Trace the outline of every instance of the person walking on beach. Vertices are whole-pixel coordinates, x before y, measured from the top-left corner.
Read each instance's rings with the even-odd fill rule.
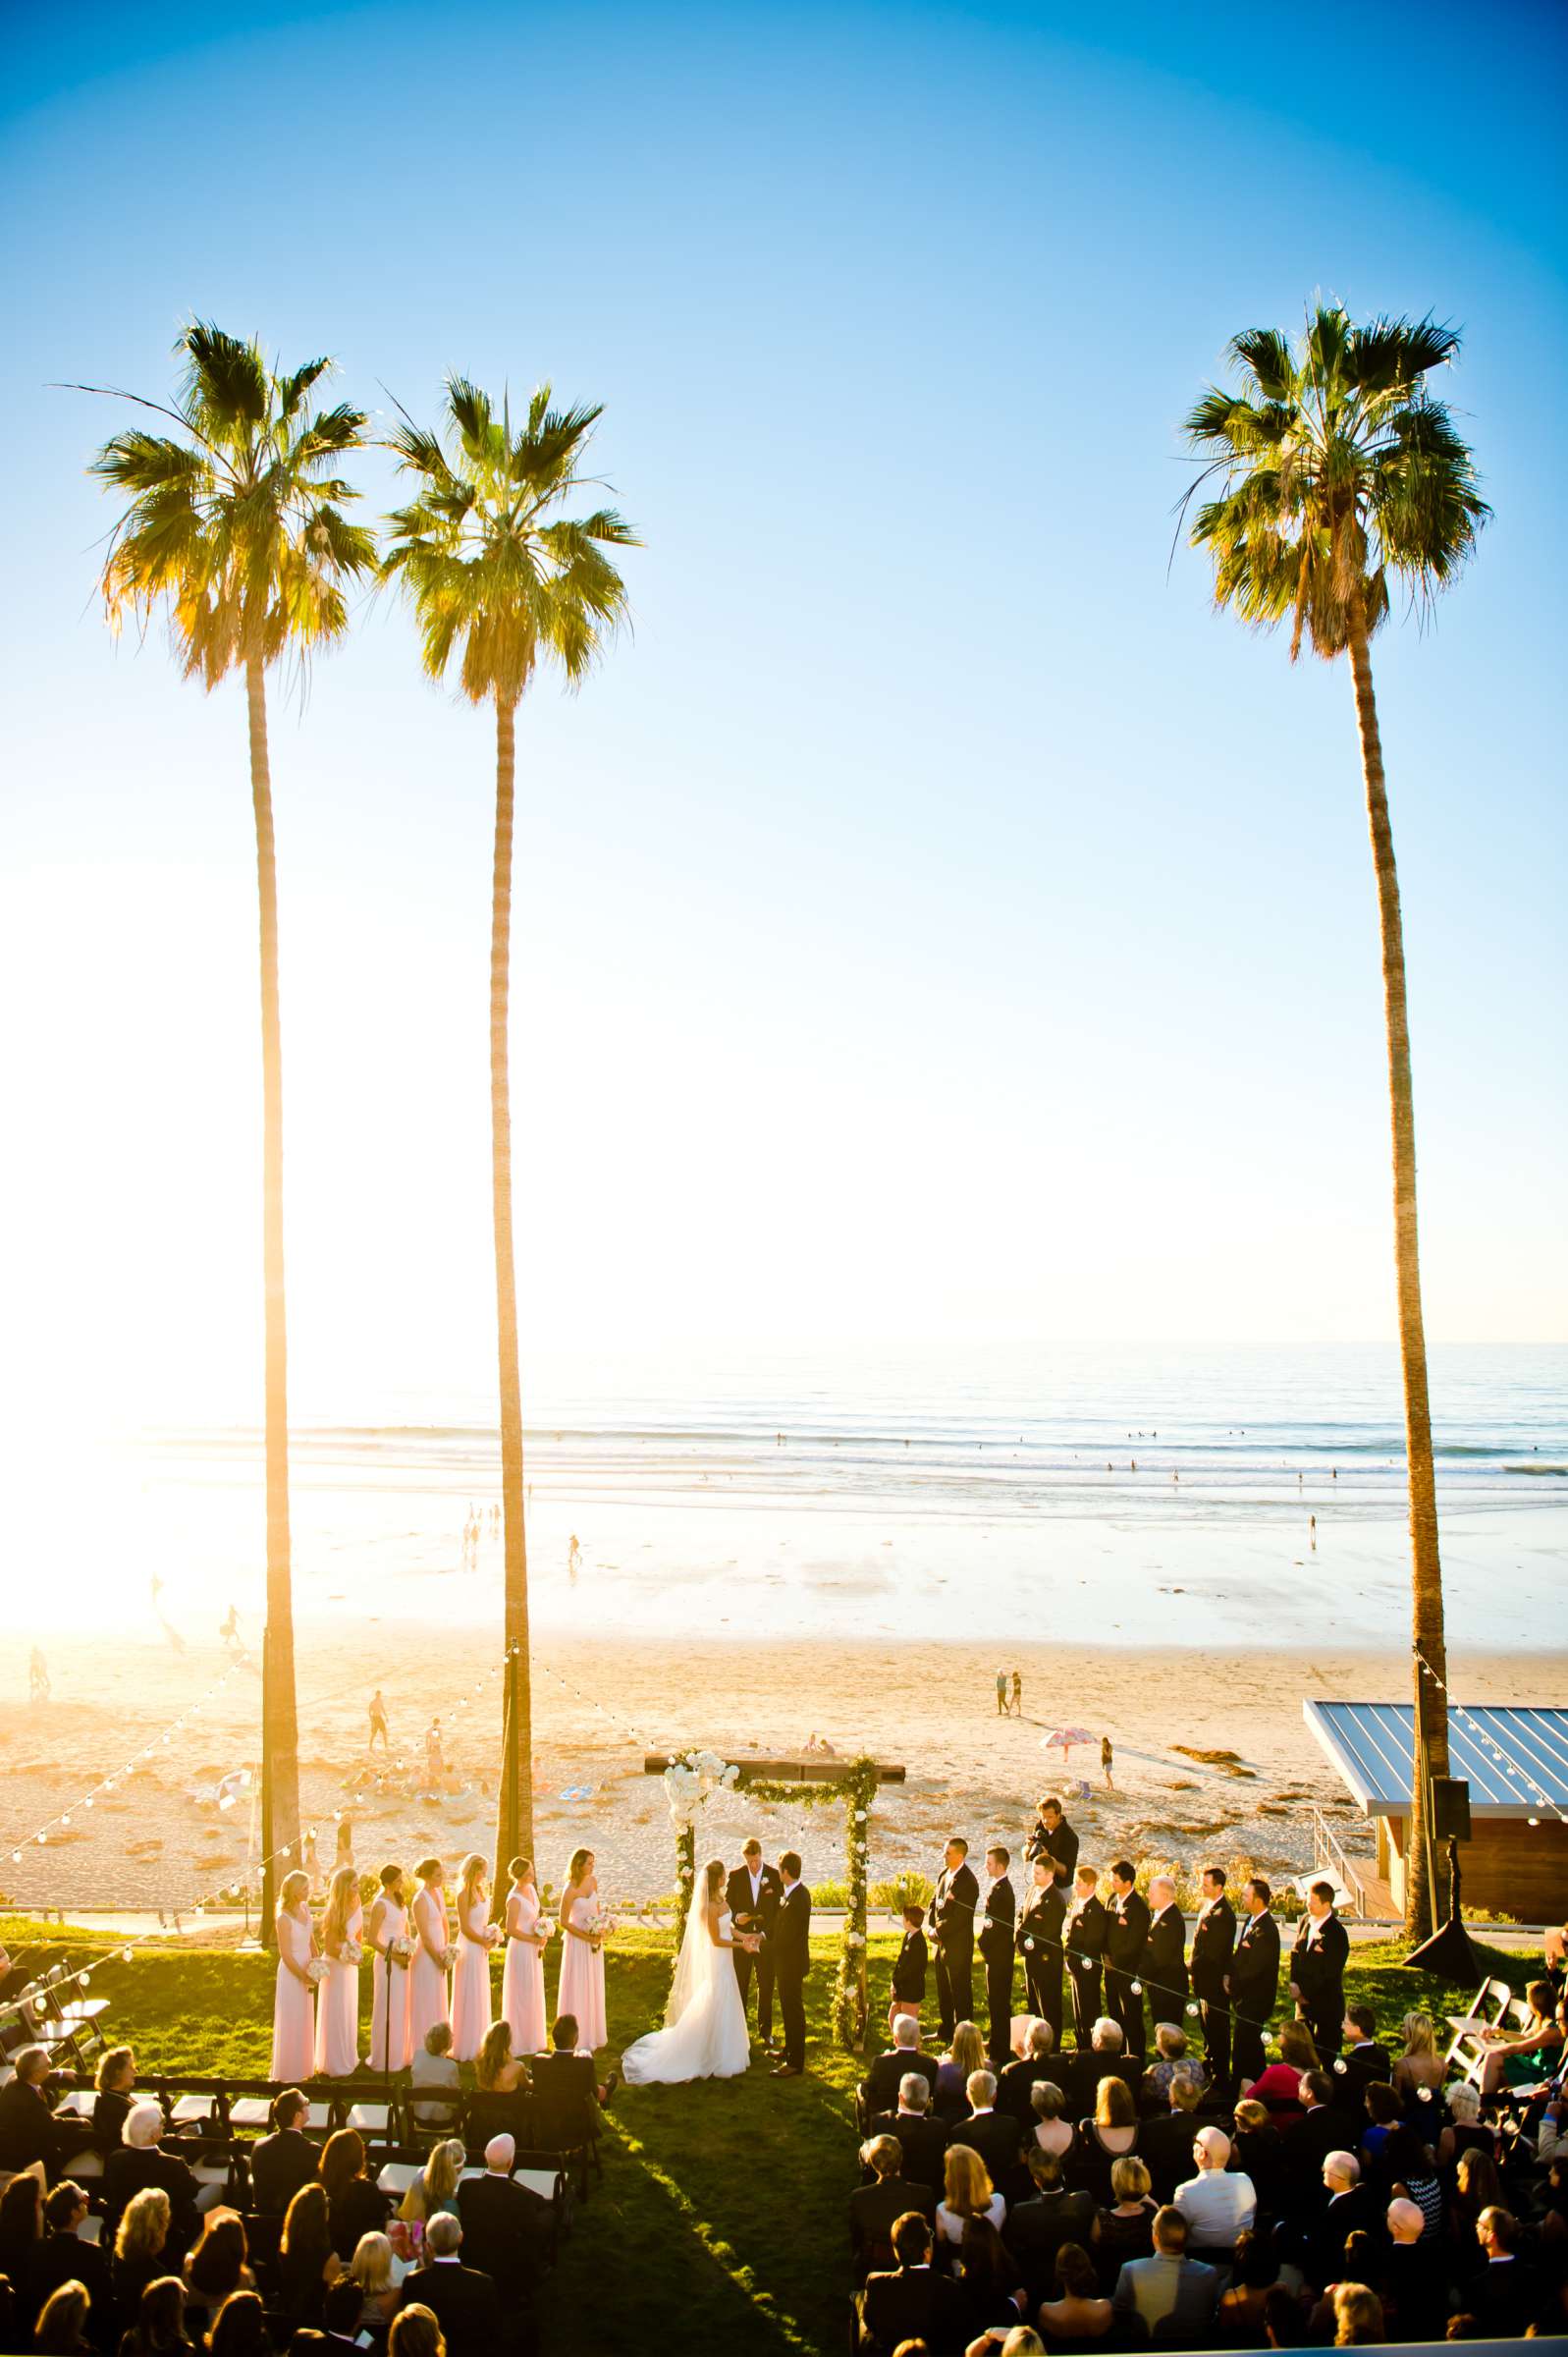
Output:
[[[369,1734],[367,1751],[373,1751],[378,1734],[386,1751],[390,1752],[390,1738],[386,1707],[381,1690],[377,1687],[372,1696],[368,1707],[369,1723]]]
[[[1007,1672],[999,1669],[996,1677],[997,1708],[999,1715],[1008,1715],[1008,1705],[1007,1701],[1008,1685]]]
[[[1107,1734],[1103,1736],[1101,1748],[1101,1762],[1107,1790],[1113,1790],[1112,1772],[1113,1751],[1110,1737]]]
[[[1020,1672],[1015,1669],[1012,1673],[1011,1686],[1011,1706],[1013,1715],[1022,1716],[1022,1689]]]
[[[29,1699],[34,1702],[46,1702],[50,1699],[51,1684],[45,1659],[40,1648],[35,1646],[31,1652],[29,1664]]]

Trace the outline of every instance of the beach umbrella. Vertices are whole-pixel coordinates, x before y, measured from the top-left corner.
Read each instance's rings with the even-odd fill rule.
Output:
[[[1059,1727],[1052,1729],[1041,1741],[1041,1748],[1060,1747],[1063,1751],[1064,1763],[1069,1756],[1072,1745],[1087,1743],[1093,1740],[1091,1732],[1080,1727]]]

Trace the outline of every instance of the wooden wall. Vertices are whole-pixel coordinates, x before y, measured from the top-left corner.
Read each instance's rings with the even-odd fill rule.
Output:
[[[1523,1922],[1560,1924],[1568,1917],[1568,1827],[1545,1817],[1534,1829],[1524,1820],[1474,1819],[1472,1838],[1458,1846],[1463,1905],[1506,1913]],[[1397,1907],[1404,1907],[1406,1821],[1395,1817],[1378,1820],[1377,1845],[1379,1872],[1388,1881]]]

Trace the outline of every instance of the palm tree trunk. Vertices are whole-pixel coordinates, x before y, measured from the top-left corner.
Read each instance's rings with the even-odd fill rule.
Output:
[[[1370,832],[1377,883],[1382,958],[1392,1139],[1398,1322],[1404,1391],[1413,1579],[1413,1680],[1417,1768],[1407,1853],[1406,1929],[1416,1939],[1433,1930],[1442,1896],[1428,1818],[1428,1779],[1448,1774],[1446,1672],[1443,1605],[1427,1360],[1419,1269],[1415,1131],[1401,907],[1365,619],[1358,612],[1353,623],[1350,648]]]
[[[265,1349],[266,1617],[263,1723],[263,1780],[267,1800],[265,1848],[272,1852],[287,1845],[297,1856],[299,1827],[297,1715],[293,1634],[283,1198],[283,1106],[276,869],[263,666],[253,658],[246,667],[251,786],[256,835],[259,910],[264,1139],[263,1229]],[[268,1938],[272,1924],[274,1872],[270,1857],[263,1867],[262,1934]]]
[[[499,1904],[505,1893],[505,1869],[513,1854],[532,1855],[531,1709],[521,1400],[514,1255],[508,1035],[509,1015],[511,903],[514,831],[515,704],[497,697],[497,789],[493,879],[490,1017],[493,1210],[496,1269],[504,1545],[504,1639],[509,1659],[493,1888]]]

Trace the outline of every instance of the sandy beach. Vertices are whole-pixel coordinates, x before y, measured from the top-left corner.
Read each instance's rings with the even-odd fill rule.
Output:
[[[598,1849],[604,1886],[618,1904],[652,1899],[674,1887],[673,1844],[661,1788],[643,1770],[644,1752],[704,1742],[726,1752],[793,1751],[815,1730],[845,1757],[860,1749],[906,1767],[906,1782],[885,1789],[873,1827],[873,1878],[933,1866],[947,1830],[1021,1841],[1040,1792],[1064,1791],[1087,1856],[1245,1859],[1277,1877],[1312,1864],[1309,1801],[1323,1808],[1349,1852],[1371,1855],[1366,1830],[1302,1723],[1303,1695],[1404,1700],[1409,1682],[1402,1656],[1340,1649],[1214,1651],[1035,1644],[1011,1648],[814,1638],[707,1642],[638,1633],[540,1640],[534,1658],[536,1841],[542,1877],[556,1882],[579,1839]],[[239,1883],[247,1854],[248,1797],[221,1809],[218,1781],[255,1758],[259,1679],[218,1650],[61,1638],[50,1648],[51,1700],[27,1704],[16,1661],[0,1724],[0,1891],[20,1905],[183,1908]],[[358,1864],[488,1848],[500,1681],[470,1630],[433,1641],[429,1628],[380,1623],[372,1652],[336,1622],[299,1628],[298,1680],[302,1804],[330,1864],[336,1809],[350,1814]],[[729,1856],[755,1824],[772,1849],[793,1841],[813,1882],[842,1875],[837,1811],[760,1810],[739,1797],[712,1804],[701,1841]],[[1472,1701],[1560,1702],[1568,1688],[1568,1653],[1458,1656],[1451,1666]],[[388,1790],[363,1792],[368,1694],[381,1685],[394,1738]],[[417,1796],[426,1727],[437,1714],[459,1790],[438,1799]],[[1023,1676],[1023,1717],[998,1717],[994,1677],[1002,1667]],[[1096,1738],[1066,1763],[1042,1738],[1062,1722],[1088,1727]],[[1104,1790],[1097,1747],[1104,1732],[1114,1742],[1114,1792]],[[1233,1768],[1192,1761],[1175,1746],[1239,1754]],[[117,1788],[81,1805],[90,1784],[113,1775]],[[116,1773],[149,1743],[154,1752],[126,1777]]]

